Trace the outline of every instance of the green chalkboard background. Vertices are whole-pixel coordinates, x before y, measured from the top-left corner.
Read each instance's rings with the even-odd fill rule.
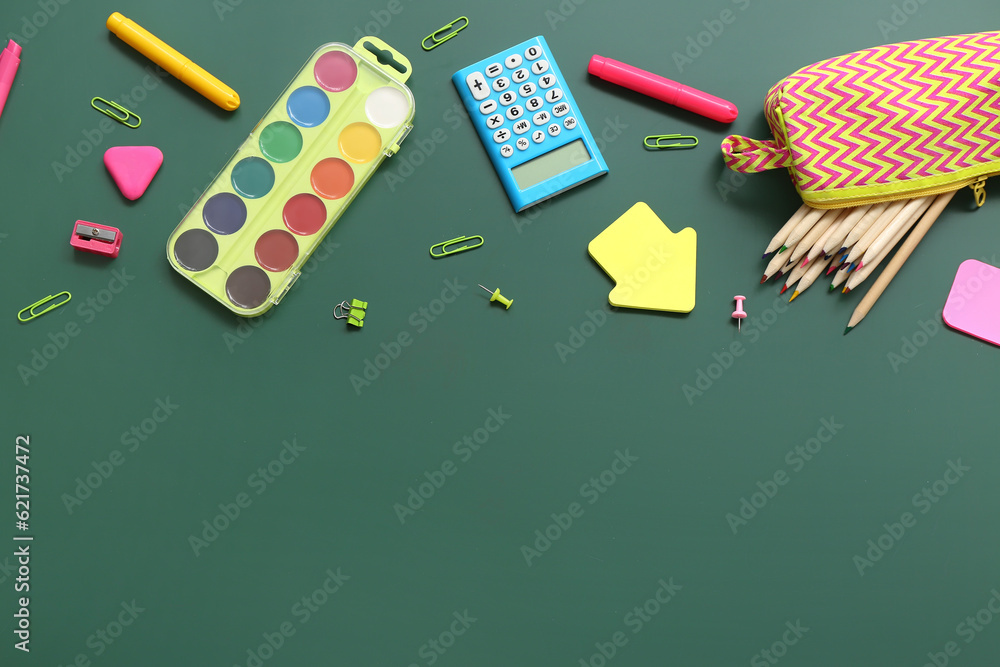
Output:
[[[863,324],[845,338],[842,329],[861,295],[831,295],[821,283],[788,306],[773,284],[759,286],[762,249],[799,203],[785,173],[733,179],[717,148],[729,132],[767,138],[762,109],[767,88],[800,66],[876,44],[997,28],[1000,8],[986,0],[816,3],[752,0],[676,3],[586,0],[507,3],[402,0],[355,2],[9,0],[0,10],[0,30],[23,43],[22,65],[0,122],[0,266],[4,296],[0,470],[0,664],[13,666],[546,665],[995,665],[1000,654],[1000,454],[995,433],[1000,350],[944,327],[939,315],[958,264],[971,257],[998,264],[1000,206],[993,196],[976,212],[969,191],[960,192]],[[285,301],[255,322],[239,320],[175,273],[164,258],[167,236],[314,49],[330,41],[353,42],[374,33],[411,57],[416,129],[352,204]],[[452,72],[535,35],[545,35],[611,172],[523,215],[515,215],[450,83]],[[637,201],[647,202],[673,231],[692,226],[698,233],[697,306],[689,315],[609,309],[611,281],[587,255],[587,243]],[[588,77],[585,63],[598,52],[733,100],[742,114],[729,128]],[[135,20],[238,90],[243,106],[222,112],[174,79],[150,77],[149,62],[107,32],[104,20],[115,10]],[[141,200],[127,203],[113,185],[99,157],[112,145],[160,146],[166,162]],[[126,237],[117,260],[81,255],[67,244],[77,218],[119,227]],[[14,524],[15,438],[30,435],[30,528],[22,533]],[[143,126],[104,133],[90,98],[129,99]],[[697,134],[702,144],[692,152],[644,152],[642,137],[660,133]],[[15,321],[18,309],[63,289],[74,293],[70,305],[25,325]],[[439,261],[427,257],[430,244],[464,234],[482,234],[485,247]],[[461,14],[472,20],[466,31],[433,52],[420,51],[421,38]],[[333,304],[355,297],[371,304],[360,332],[331,317]],[[15,649],[15,613],[24,594],[30,596],[30,654]],[[16,535],[30,535],[29,593],[17,593]],[[750,316],[739,335],[730,316],[734,294],[744,294]],[[510,311],[491,304],[477,282],[516,300]]]

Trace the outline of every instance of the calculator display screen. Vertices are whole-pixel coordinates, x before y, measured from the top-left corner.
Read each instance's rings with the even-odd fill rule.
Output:
[[[526,190],[551,178],[590,161],[591,157],[583,140],[578,139],[574,141],[511,169],[511,172],[520,190]]]

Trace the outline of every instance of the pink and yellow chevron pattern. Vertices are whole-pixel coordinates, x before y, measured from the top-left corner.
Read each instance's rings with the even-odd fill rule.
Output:
[[[821,207],[848,206],[863,200],[908,198],[921,191],[955,189],[977,178],[1000,172],[1000,32],[986,32],[885,45],[837,57],[800,69],[771,88],[765,102],[765,114],[776,141],[759,141],[733,135],[722,143],[728,167],[746,172],[787,166],[805,203]]]

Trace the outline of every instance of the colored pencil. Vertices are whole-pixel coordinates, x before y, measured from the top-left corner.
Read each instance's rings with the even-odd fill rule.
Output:
[[[785,240],[784,245],[790,248],[798,243],[801,238],[813,227],[815,223],[828,212],[823,209],[814,209],[810,208],[808,212],[792,230],[787,239]]]
[[[792,256],[792,260],[797,260],[808,252],[822,235],[845,214],[843,209],[838,210],[826,210],[822,215],[798,242],[796,249]]]
[[[793,285],[800,280],[800,279],[806,272],[808,268],[800,263],[796,263],[796,264],[789,274],[785,285],[779,293],[782,294]]]
[[[897,218],[908,203],[905,201],[897,201],[889,204],[881,215],[876,219],[865,233],[854,245],[848,256],[846,261],[853,263],[859,260],[872,242],[877,238],[879,234]]]
[[[845,330],[845,335],[860,323],[868,313],[902,266],[947,205],[951,200],[955,193],[949,192],[937,196],[931,206],[925,213],[919,222],[882,272],[877,280],[856,308]]]
[[[853,271],[848,278],[846,285],[846,291],[852,291],[863,282],[888,255],[895,246],[901,241],[903,237],[911,228],[916,222],[917,218],[908,218],[908,223],[902,227],[897,229],[892,239],[884,245],[879,253],[870,258],[869,262],[863,265],[859,264],[857,270]]]
[[[810,264],[808,269],[799,281],[789,301],[793,301],[796,297],[810,287],[823,272],[823,270],[833,260],[832,256],[827,258],[819,258]]]
[[[849,247],[854,245],[867,231],[870,227],[882,214],[889,205],[888,201],[871,206],[867,213],[860,219],[855,227],[849,233],[844,242],[842,247]]]
[[[830,275],[834,271],[841,265],[846,257],[847,253],[850,249],[845,249],[832,256],[832,260],[829,266],[826,271],[826,275]]]
[[[933,201],[934,197],[922,197],[909,201],[897,217],[871,244],[865,252],[861,261],[862,265],[866,264],[882,253],[883,248],[894,246],[899,240],[892,240],[897,236],[896,232],[902,228],[909,229],[929,207]]]
[[[839,222],[834,232],[828,237],[823,246],[823,251],[825,255],[829,255],[844,247],[844,242],[851,231],[857,224],[868,212],[872,206],[862,206],[850,209],[850,213]]]
[[[850,272],[845,265],[833,273],[834,277],[831,286],[831,291],[842,285],[846,281],[850,274]]]
[[[785,253],[775,253],[771,258],[765,269],[761,284],[765,282],[786,265],[789,256]]]
[[[831,254],[824,251],[824,245],[828,240],[839,228],[844,219],[850,216],[850,209],[842,209],[840,215],[813,244],[806,254],[807,262],[812,262],[816,257],[825,256]]]
[[[764,259],[768,255],[782,247],[792,230],[811,209],[807,205],[803,204],[781,228],[768,245],[764,253]]]

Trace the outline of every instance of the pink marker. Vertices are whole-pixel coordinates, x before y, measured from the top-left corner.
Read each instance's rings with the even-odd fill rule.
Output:
[[[730,123],[738,117],[738,108],[730,102],[649,72],[612,59],[594,55],[589,62],[588,73],[610,82],[722,123]]]
[[[20,62],[19,56],[22,48],[11,39],[8,45],[0,54],[0,113],[1,115],[5,104],[17,70]]]

